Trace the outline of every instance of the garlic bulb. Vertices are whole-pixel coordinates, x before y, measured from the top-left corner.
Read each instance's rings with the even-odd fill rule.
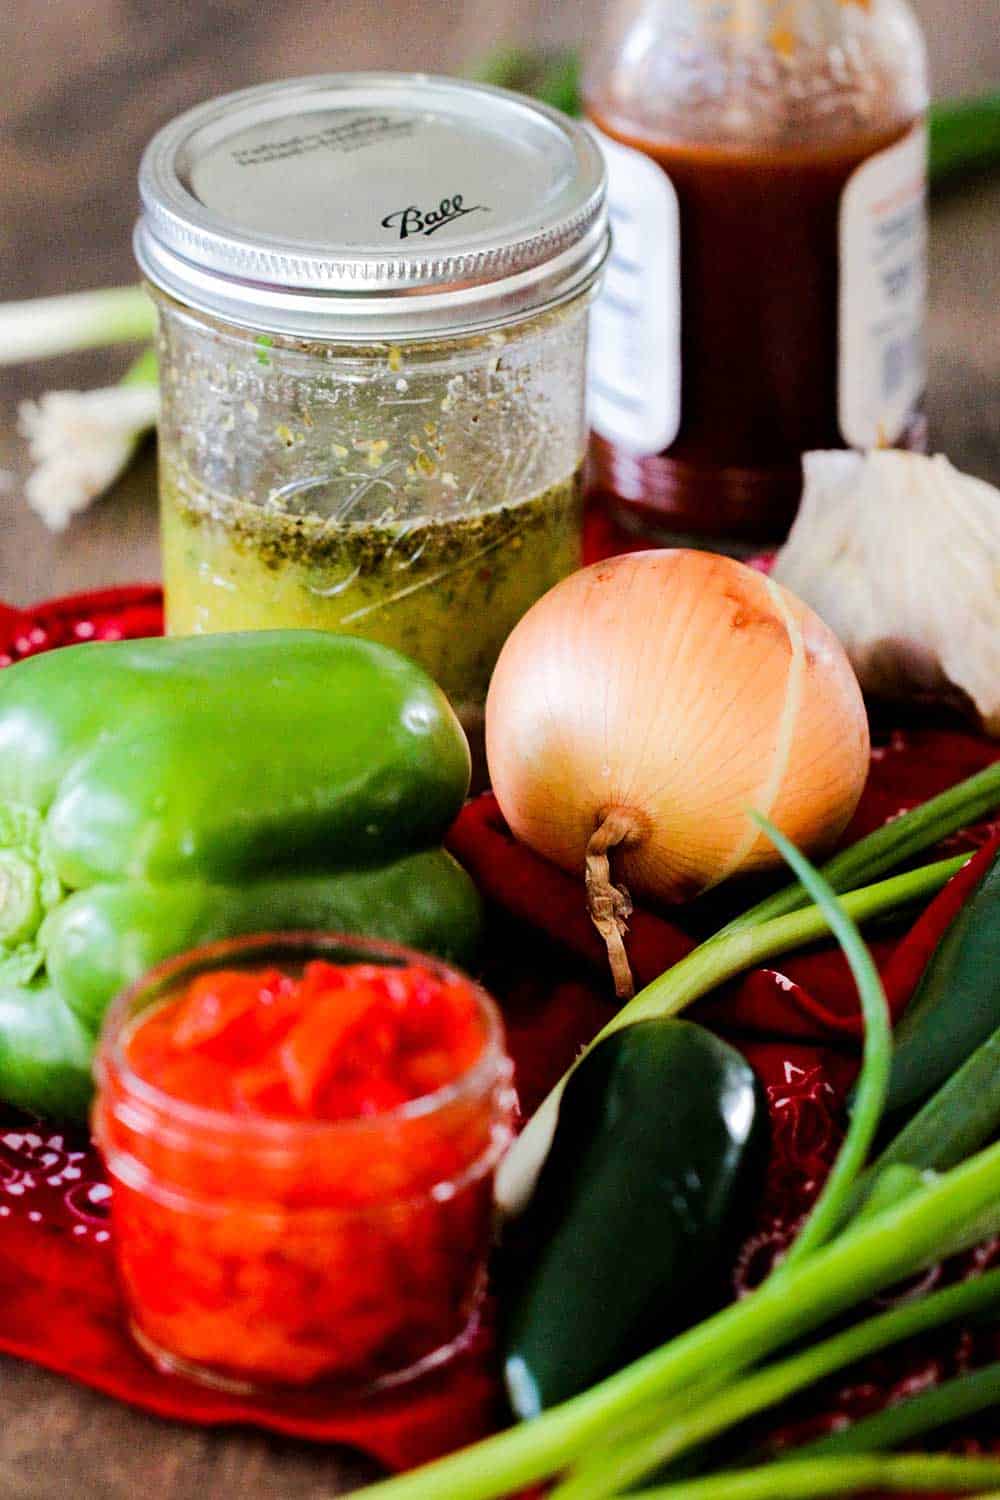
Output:
[[[1000,489],[956,470],[946,458],[882,450],[864,454],[843,451],[811,452],[804,457],[805,484],[800,511],[784,548],[778,555],[773,576],[811,606],[842,641],[864,689],[877,697],[943,700],[974,706],[988,734],[1000,736]]]

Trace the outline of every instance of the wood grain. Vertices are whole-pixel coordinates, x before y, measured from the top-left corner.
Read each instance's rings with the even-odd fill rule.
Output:
[[[456,72],[494,45],[535,40],[549,44],[591,32],[602,0],[444,0],[416,5],[403,0],[206,0],[180,5],[146,0],[5,0],[0,19],[0,297],[24,296],[133,279],[129,238],[135,210],[135,169],[144,140],[171,115],[211,94],[271,77],[345,67],[402,66]],[[242,1431],[188,1429],[145,1416],[27,1365],[0,1359],[0,1500],[127,1500],[148,1493],[160,1500],[233,1500],[246,1496],[309,1500],[344,1492],[372,1477],[372,1466],[329,1450]],[[963,467],[1000,483],[1000,254],[1000,181],[977,183],[936,203],[933,215],[930,414],[934,443]],[[0,375],[0,551],[0,596],[19,603],[55,593],[157,576],[154,455],[149,450],[120,487],[62,537],[52,537],[24,507],[18,491],[25,457],[14,431],[15,400],[51,386],[88,386],[112,378],[124,366],[121,356],[92,355]],[[971,91],[1000,83],[1000,34],[993,0],[920,0],[940,93]]]

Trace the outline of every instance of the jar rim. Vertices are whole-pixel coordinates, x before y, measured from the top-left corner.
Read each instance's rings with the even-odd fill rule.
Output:
[[[149,1111],[150,1119],[167,1126],[181,1126],[222,1141],[237,1134],[245,1145],[278,1148],[325,1137],[333,1141],[375,1134],[397,1125],[432,1116],[465,1099],[479,1098],[502,1079],[507,1058],[503,1025],[497,1005],[480,985],[455,967],[433,957],[393,943],[333,932],[294,931],[254,934],[199,946],[154,966],[115,998],[105,1018],[94,1062],[95,1080],[101,1090],[112,1075],[123,1096],[117,1107]],[[168,998],[172,985],[228,963],[285,955],[301,962],[339,955],[354,962],[380,962],[386,967],[420,965],[441,977],[456,978],[473,994],[484,1025],[483,1046],[474,1061],[460,1074],[434,1090],[370,1116],[354,1116],[335,1120],[293,1119],[239,1114],[181,1100],[141,1076],[129,1063],[125,1046],[134,1007],[148,994],[155,1000]],[[94,1111],[102,1107],[99,1093]]]
[[[506,89],[425,73],[368,72],[319,75],[268,83],[207,101],[176,118],[154,136],[143,157],[139,179],[143,210],[135,235],[135,254],[146,279],[180,301],[238,325],[284,334],[336,338],[362,334],[376,339],[434,330],[471,331],[550,306],[587,288],[600,272],[609,246],[605,167],[600,150],[588,130],[559,111]],[[401,214],[413,216],[414,229],[399,224]]]

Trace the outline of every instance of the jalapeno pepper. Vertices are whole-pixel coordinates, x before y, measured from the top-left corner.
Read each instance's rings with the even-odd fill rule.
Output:
[[[44,1113],[79,1113],[89,1095],[87,1033],[95,1031],[113,994],[148,966],[197,943],[256,930],[324,927],[390,939],[465,962],[479,933],[479,905],[472,883],[438,845],[468,791],[469,755],[464,735],[443,695],[419,668],[384,647],[331,633],[289,631],[87,644],[37,656],[0,672],[0,1097]]]
[[[765,1163],[768,1109],[755,1075],[738,1052],[700,1026],[686,1021],[655,1020],[636,1023],[600,1042],[569,1078],[562,1100],[554,1140],[530,1205],[516,1226],[518,1244],[507,1263],[503,1347],[505,1380],[512,1408],[523,1419],[574,1395],[699,1318],[719,1298],[727,1259],[736,1253],[742,1219],[752,1203]]]

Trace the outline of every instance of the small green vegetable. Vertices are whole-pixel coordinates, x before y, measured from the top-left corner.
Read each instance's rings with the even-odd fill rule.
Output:
[[[914,1108],[944,1082],[1000,1027],[1000,854],[967,900],[934,952],[897,1030],[886,1108],[889,1117]]]
[[[608,1037],[573,1075],[563,1096],[553,1144],[529,1210],[517,1228],[528,1249],[509,1266],[502,1339],[505,1382],[516,1415],[528,1418],[580,1391],[701,1316],[722,1297],[722,1276],[763,1176],[767,1136],[767,1104],[752,1071],[738,1052],[699,1026],[683,1021],[644,1021]]]
[[[39,1111],[78,1114],[86,1098],[87,1040],[115,992],[154,963],[197,943],[260,929],[327,928],[389,938],[463,961],[470,957],[479,928],[479,901],[466,874],[436,846],[463,802],[470,774],[468,744],[443,695],[420,669],[383,647],[328,632],[255,632],[239,635],[89,644],[40,655],[0,672],[0,1097]]]

